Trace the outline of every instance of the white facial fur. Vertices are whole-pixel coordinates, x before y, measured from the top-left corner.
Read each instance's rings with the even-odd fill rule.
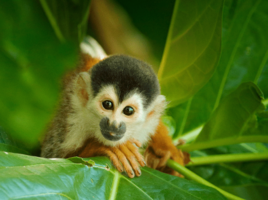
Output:
[[[64,144],[65,148],[79,148],[87,138],[92,137],[97,138],[99,141],[108,146],[115,146],[123,143],[133,138],[144,144],[150,139],[150,137],[155,131],[162,113],[165,108],[165,97],[160,94],[149,107],[145,109],[143,106],[143,99],[142,95],[136,92],[129,95],[127,99],[120,103],[114,87],[111,85],[102,88],[98,95],[94,99],[91,91],[89,73],[83,72],[81,76],[85,82],[89,99],[85,105],[82,104],[78,95],[72,95],[71,101],[73,107],[76,111],[68,118],[70,124],[74,124],[66,137],[73,138],[64,140],[69,142]],[[103,117],[108,117],[111,124],[114,120],[118,124],[123,121],[126,125],[126,131],[123,137],[117,141],[111,141],[107,139],[102,135],[99,124]],[[106,110],[102,105],[102,101],[108,100],[112,102],[114,106],[114,110]],[[127,106],[131,106],[134,110],[134,114],[129,116],[125,115],[122,110]]]

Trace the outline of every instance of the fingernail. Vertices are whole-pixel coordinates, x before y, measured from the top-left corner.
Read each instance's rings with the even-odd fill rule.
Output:
[[[141,171],[138,167],[137,172],[138,170],[138,176],[142,175],[141,174]]]
[[[147,164],[144,159],[143,162],[145,167]]]

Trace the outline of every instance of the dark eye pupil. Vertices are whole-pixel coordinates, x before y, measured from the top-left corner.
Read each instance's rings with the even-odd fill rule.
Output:
[[[105,100],[107,101],[102,102],[103,107],[108,110],[112,110],[113,108],[113,103],[111,101]]]
[[[134,113],[134,109],[132,107],[128,106],[124,108],[123,113],[126,115],[132,115]]]

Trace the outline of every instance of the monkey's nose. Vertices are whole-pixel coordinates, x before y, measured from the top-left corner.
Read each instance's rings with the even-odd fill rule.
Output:
[[[119,123],[118,127],[115,126],[116,122],[115,121],[111,124],[108,122],[110,121],[108,117],[103,117],[105,118],[102,118],[99,125],[100,125],[100,129],[103,136],[107,139],[113,141],[117,141],[121,139],[126,131],[126,124],[123,122]]]
[[[116,134],[112,132],[108,133],[112,136],[116,136]]]
[[[115,119],[110,125],[111,126],[117,129],[119,128],[120,124],[119,125]]]

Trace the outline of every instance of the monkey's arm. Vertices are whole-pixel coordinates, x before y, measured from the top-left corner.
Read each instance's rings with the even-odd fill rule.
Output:
[[[154,169],[167,173],[178,176],[181,176],[177,172],[166,166],[167,159],[171,159],[182,165],[184,165],[184,156],[181,150],[177,149],[175,145],[173,143],[171,138],[168,134],[168,131],[166,127],[163,123],[164,122],[160,121],[155,134],[151,137],[151,141],[148,146],[144,154],[145,160],[146,161],[148,166]]]
[[[125,143],[115,147],[110,147],[106,146],[99,142],[94,139],[90,139],[90,141],[86,142],[86,144],[78,156],[82,157],[107,156],[108,156],[116,168],[119,172],[123,172],[125,168],[125,170],[129,177],[132,178],[136,175],[136,176],[140,176],[141,172],[138,163],[142,166],[145,166],[145,162],[142,156],[139,152],[137,147],[141,146],[140,142],[136,140],[128,141]],[[120,162],[122,163],[123,167],[121,166]]]

